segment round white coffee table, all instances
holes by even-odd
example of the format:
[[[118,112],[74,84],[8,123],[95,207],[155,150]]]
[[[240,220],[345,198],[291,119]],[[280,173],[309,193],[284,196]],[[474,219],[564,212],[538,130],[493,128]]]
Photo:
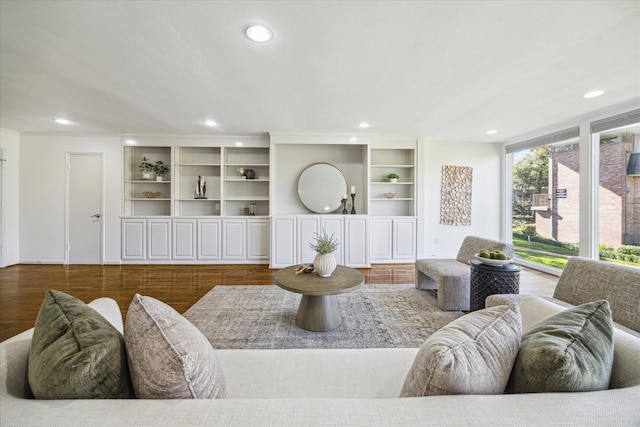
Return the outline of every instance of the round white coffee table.
[[[343,322],[337,295],[350,292],[360,287],[364,282],[364,275],[357,270],[344,266],[338,265],[330,277],[320,277],[314,273],[304,273],[296,275],[295,271],[298,265],[283,268],[275,274],[274,279],[277,286],[291,292],[303,294],[296,317],[296,324],[304,329],[317,332],[329,331],[338,327]]]

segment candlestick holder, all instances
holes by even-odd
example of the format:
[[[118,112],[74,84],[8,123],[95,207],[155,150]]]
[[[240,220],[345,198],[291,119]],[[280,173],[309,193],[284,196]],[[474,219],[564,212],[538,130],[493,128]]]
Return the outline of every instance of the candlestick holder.
[[[351,214],[356,214],[355,203],[355,198],[356,194],[354,193],[351,194],[352,201],[352,205]]]
[[[348,213],[346,205],[347,205],[347,198],[343,198],[345,199],[341,199],[342,207],[343,207],[342,214],[346,214]]]

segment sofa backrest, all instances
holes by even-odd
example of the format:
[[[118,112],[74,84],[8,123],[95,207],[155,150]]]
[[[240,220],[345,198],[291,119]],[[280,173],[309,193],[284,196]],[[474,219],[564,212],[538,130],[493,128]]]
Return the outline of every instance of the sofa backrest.
[[[513,257],[513,245],[500,241],[474,236],[467,236],[463,241],[456,258],[460,262],[467,264],[474,256],[477,253],[482,249],[487,249],[491,251],[496,250],[500,250],[510,257]]]
[[[580,257],[572,257],[568,261],[557,283],[553,297],[573,305],[578,305],[589,302],[604,299],[609,301],[614,321],[635,331],[640,332],[640,268],[638,268]]]

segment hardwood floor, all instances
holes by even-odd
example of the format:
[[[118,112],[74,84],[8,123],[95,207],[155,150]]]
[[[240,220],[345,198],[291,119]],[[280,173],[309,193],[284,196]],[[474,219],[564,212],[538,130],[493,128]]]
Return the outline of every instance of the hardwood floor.
[[[101,297],[112,297],[121,308],[124,316],[135,293],[151,296],[164,301],[182,314],[213,287],[219,285],[273,285],[273,275],[279,270],[269,269],[267,265],[132,265],[120,266],[78,265],[14,265],[0,270],[0,342],[33,326],[45,293],[49,288],[68,293],[86,302]],[[376,264],[370,269],[359,269],[364,275],[366,284],[398,284],[414,282],[414,268],[413,264]]]
[[[266,265],[129,265],[121,266],[79,265],[17,265],[0,269],[0,342],[33,326],[45,293],[48,289],[55,289],[72,295],[86,302],[101,297],[112,297],[121,308],[123,319],[135,293],[154,297],[169,304],[180,313],[184,312],[216,285],[271,285],[277,269],[271,269]],[[415,272],[413,263],[407,264],[375,264],[369,269],[358,269],[365,275],[365,284],[399,284],[414,283]],[[520,293],[547,296],[552,295],[558,278],[547,274],[523,268],[520,278]]]

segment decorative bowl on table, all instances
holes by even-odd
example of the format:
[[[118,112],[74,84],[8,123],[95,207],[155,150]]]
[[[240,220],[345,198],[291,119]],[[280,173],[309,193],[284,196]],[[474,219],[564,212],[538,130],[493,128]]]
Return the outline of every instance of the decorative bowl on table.
[[[144,190],[143,195],[147,198],[157,198],[160,196],[161,192],[145,191]]]
[[[390,199],[394,198],[395,197],[397,193],[395,192],[385,192],[384,194],[385,198]]]
[[[514,261],[510,258],[508,258],[504,260],[481,257],[480,258],[479,254],[475,254],[474,257],[478,260],[486,264],[494,266],[501,266],[512,263]]]

